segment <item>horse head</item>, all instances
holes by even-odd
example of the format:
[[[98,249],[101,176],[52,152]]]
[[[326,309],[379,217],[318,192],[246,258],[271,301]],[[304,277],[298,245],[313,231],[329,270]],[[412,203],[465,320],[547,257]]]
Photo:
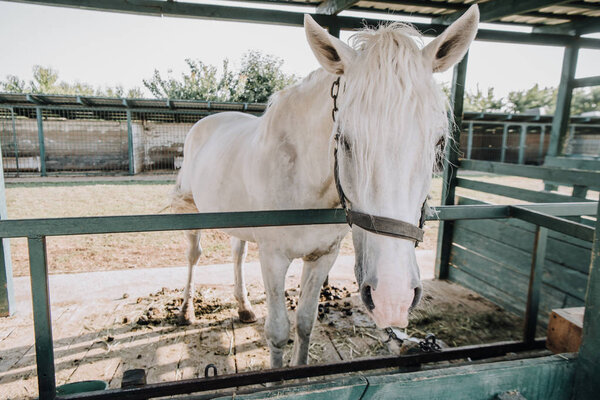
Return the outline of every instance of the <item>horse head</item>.
[[[431,181],[448,137],[447,100],[433,77],[433,73],[446,71],[463,58],[476,34],[479,20],[479,9],[474,4],[466,13],[426,46],[419,46],[420,34],[411,26],[397,23],[360,31],[352,37],[350,46],[330,35],[309,16],[305,16],[305,30],[310,47],[322,67],[332,75],[332,83],[339,77],[339,90],[336,101],[335,123],[331,137],[337,147],[338,180],[351,210],[374,216],[383,216],[418,226]],[[356,255],[355,272],[362,299],[369,313],[379,327],[407,327],[409,310],[417,304],[421,296],[421,286],[414,241],[377,234],[355,225],[351,228]]]

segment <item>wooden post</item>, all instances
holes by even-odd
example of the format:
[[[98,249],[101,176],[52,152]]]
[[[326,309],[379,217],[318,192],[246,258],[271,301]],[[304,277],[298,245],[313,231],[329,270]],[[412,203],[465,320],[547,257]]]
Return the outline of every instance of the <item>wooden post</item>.
[[[572,96],[573,84],[576,68],[579,48],[575,43],[565,47],[563,61],[555,111],[553,116],[549,147],[546,155],[553,157],[561,154],[563,149],[564,139],[566,135],[570,117],[570,109]],[[552,183],[545,183],[545,191],[557,190],[558,186]]]
[[[43,177],[47,176],[46,170],[45,157],[45,144],[43,126],[43,116],[41,107],[37,107],[36,110],[37,122],[38,134],[39,148],[40,160],[40,164],[41,176]]]
[[[14,306],[15,302],[14,297],[14,293],[12,267],[11,259],[10,244],[9,239],[2,239],[0,243],[0,317],[4,317],[12,315],[14,312]],[[7,219],[7,212],[5,191],[4,174],[3,164],[1,154],[0,156],[0,219]]]
[[[473,138],[473,121],[468,122],[468,133],[467,150],[466,159],[471,159],[472,150]]]
[[[574,394],[573,399],[588,400],[597,399],[600,392],[600,357],[597,356],[600,354],[600,205],[597,212],[595,232],[594,236],[586,296],[582,343],[577,361],[575,380]]]
[[[543,164],[544,155],[544,151],[545,133],[545,129],[546,129],[545,125],[539,125],[540,130],[539,143],[538,154],[538,158]]]
[[[508,123],[504,123],[503,127],[502,142],[501,154],[501,158],[500,162],[505,163],[507,145],[507,141],[508,127],[509,127]]]
[[[577,45],[573,44],[566,47],[564,52],[560,83],[558,90],[557,101],[552,124],[550,143],[547,154],[549,156],[556,156],[562,153],[562,149],[567,132],[570,116],[570,110],[573,86],[573,81],[575,74],[579,49]]]
[[[536,231],[535,242],[534,242],[529,284],[525,316],[524,337],[524,342],[532,343],[535,339],[536,328],[537,326],[540,292],[542,281],[542,277],[547,244],[548,229],[543,227],[538,226]]]
[[[132,119],[131,110],[128,109],[126,112],[127,121],[128,143],[128,157],[129,171],[129,175],[134,175],[135,171],[134,166],[134,153],[133,140]]]
[[[463,104],[468,58],[468,52],[461,62],[454,67],[451,96],[452,112],[449,116],[454,123],[449,126],[453,127],[451,134],[452,138],[446,148],[446,159],[444,165],[442,197],[441,205],[453,205],[455,201],[455,190],[457,182],[457,171],[459,163],[460,141],[460,137],[463,113]],[[448,276],[449,262],[452,243],[453,225],[453,221],[442,221],[439,226],[435,268],[435,274],[437,279],[446,279]]]
[[[28,240],[33,309],[37,371],[38,378],[39,396],[41,400],[48,399],[54,399],[56,395],[55,371],[49,293],[46,248],[46,242],[45,237],[29,237]]]
[[[520,164],[525,164],[526,146],[527,124],[521,124],[520,127],[520,140],[519,144],[518,163]]]

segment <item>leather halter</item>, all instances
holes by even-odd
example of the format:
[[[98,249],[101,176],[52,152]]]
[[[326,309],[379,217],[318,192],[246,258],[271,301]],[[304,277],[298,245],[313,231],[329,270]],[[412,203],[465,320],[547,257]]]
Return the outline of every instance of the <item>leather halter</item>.
[[[372,233],[403,239],[415,241],[415,248],[423,239],[424,233],[423,229],[425,218],[426,200],[422,205],[420,221],[418,226],[396,219],[368,214],[352,210],[348,205],[349,201],[343,190],[339,176],[338,150],[341,133],[338,125],[334,140],[334,179],[336,188],[342,208],[345,211],[347,223],[351,226],[354,224]],[[331,96],[334,102],[332,112],[332,116],[334,123],[336,122],[335,115],[338,110],[337,105],[337,97],[339,92],[340,78],[338,77],[334,82],[331,89]]]

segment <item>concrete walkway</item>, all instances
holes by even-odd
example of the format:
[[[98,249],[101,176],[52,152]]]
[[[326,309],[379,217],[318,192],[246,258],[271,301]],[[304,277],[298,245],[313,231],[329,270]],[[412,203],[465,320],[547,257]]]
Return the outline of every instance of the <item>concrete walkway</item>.
[[[62,274],[50,275],[49,282],[51,302],[51,306],[65,306],[85,301],[120,299],[126,293],[132,298],[144,296],[157,291],[164,287],[171,289],[181,288],[185,286],[187,271],[187,267],[168,267],[160,268],[104,271],[70,274]],[[234,278],[232,264],[218,264],[195,267],[196,283],[208,286],[232,286]],[[15,288],[17,317],[30,317],[32,312],[30,277],[15,277],[14,282]],[[339,256],[330,274],[331,279],[337,281],[355,281],[354,272],[354,256]],[[422,279],[433,279],[435,252],[431,250],[417,250],[417,260],[420,266]],[[259,263],[255,262],[245,263],[245,273],[247,285],[258,285],[262,287],[262,280]],[[289,269],[287,279],[289,285],[300,280],[302,264],[301,260],[295,260]]]

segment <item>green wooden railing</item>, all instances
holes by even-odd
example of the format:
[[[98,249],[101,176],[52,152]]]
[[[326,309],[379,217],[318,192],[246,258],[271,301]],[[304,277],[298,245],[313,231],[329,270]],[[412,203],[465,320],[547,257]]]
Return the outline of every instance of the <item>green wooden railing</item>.
[[[316,209],[311,210],[297,210],[187,214],[124,216],[6,220],[0,221],[0,238],[26,237],[28,241],[30,266],[39,393],[41,399],[54,399],[56,389],[47,260],[46,236],[162,231],[246,227],[262,227],[321,224],[345,224],[345,213],[340,209]],[[444,221],[475,219],[519,218],[539,225],[532,267],[532,274],[527,315],[526,340],[532,340],[537,314],[536,307],[539,297],[539,266],[544,257],[547,230],[555,230],[585,240],[592,240],[594,229],[556,216],[566,216],[595,214],[599,204],[591,202],[573,203],[535,204],[520,206],[487,205],[443,206],[435,208],[435,217],[429,218]]]

